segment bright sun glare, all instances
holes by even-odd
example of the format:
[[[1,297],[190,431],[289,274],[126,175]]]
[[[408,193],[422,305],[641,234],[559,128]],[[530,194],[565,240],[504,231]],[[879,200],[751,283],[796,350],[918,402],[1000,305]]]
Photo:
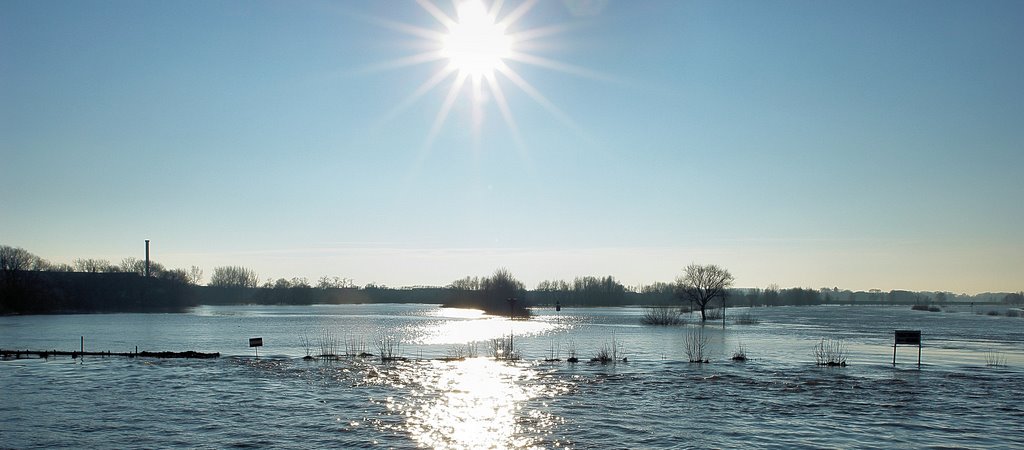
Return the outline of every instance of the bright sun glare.
[[[458,21],[449,25],[449,32],[443,39],[442,55],[449,59],[451,66],[462,74],[478,78],[485,76],[490,77],[502,64],[504,58],[511,56],[512,40],[505,32],[507,27],[496,22],[495,17],[488,13],[481,1],[465,1],[457,7]]]
[[[440,30],[385,20],[379,21],[385,25],[421,39],[428,50],[384,63],[380,67],[389,69],[426,63],[441,62],[445,63],[385,117],[385,122],[392,119],[427,93],[450,80],[445,97],[435,117],[425,142],[424,151],[428,149],[444,125],[457,100],[461,97],[468,97],[471,103],[471,127],[474,137],[478,138],[487,108],[495,106],[521,149],[525,149],[503,84],[514,86],[548,111],[571,129],[578,130],[574,123],[536,88],[517,73],[509,63],[528,64],[584,77],[601,78],[599,74],[563,62],[551,60],[529,52],[543,47],[543,40],[568,29],[565,25],[558,24],[529,28],[521,21],[540,0],[526,0],[508,8],[504,0],[494,0],[489,4],[484,0],[465,0],[455,4],[454,17],[430,0],[416,0],[417,4],[442,26]]]

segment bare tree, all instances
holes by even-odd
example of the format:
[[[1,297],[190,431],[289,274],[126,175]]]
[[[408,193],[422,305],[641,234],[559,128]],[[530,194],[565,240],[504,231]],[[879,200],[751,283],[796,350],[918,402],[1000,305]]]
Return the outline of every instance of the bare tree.
[[[190,284],[188,272],[184,269],[178,268],[177,269],[167,270],[162,271],[156,276],[159,278],[172,281],[183,284]]]
[[[201,284],[203,277],[203,271],[200,267],[192,265],[188,271],[187,275],[188,283],[192,285],[197,285]]]
[[[0,245],[0,269],[6,272],[10,272],[28,270],[40,270],[47,266],[46,262],[37,256],[22,248],[4,245]]]
[[[727,270],[716,265],[707,265],[691,264],[684,269],[684,273],[676,278],[677,295],[685,301],[689,301],[699,306],[701,313],[701,321],[707,321],[706,307],[712,300],[721,299],[723,303],[728,293],[728,288],[732,286],[734,278]]]
[[[241,266],[222,266],[214,269],[211,279],[208,285],[219,287],[246,287],[255,288],[258,284],[258,277],[255,271]]]
[[[473,291],[481,289],[481,280],[477,277],[473,277],[467,276],[467,277],[457,280],[451,283],[448,287],[450,289],[465,290],[469,290]]]
[[[322,276],[319,280],[316,287],[320,289],[345,288],[349,288],[354,286],[351,279],[334,276],[335,277]]]
[[[96,273],[107,272],[111,264],[108,260],[100,259],[80,259],[82,258],[74,260],[74,267],[76,271],[81,272]]]
[[[146,276],[146,261],[133,257],[123,258],[119,266],[121,272],[138,274],[140,276]],[[161,276],[166,270],[163,265],[154,261],[150,261],[150,266],[149,271],[150,275],[157,278],[161,278]]]
[[[123,258],[119,266],[121,272],[130,273],[136,273],[141,275],[145,275],[145,261],[134,257],[126,257],[128,258]]]

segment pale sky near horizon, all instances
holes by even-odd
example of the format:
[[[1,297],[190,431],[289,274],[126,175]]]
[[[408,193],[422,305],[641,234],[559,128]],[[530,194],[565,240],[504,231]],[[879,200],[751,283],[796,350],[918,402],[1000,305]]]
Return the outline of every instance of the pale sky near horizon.
[[[505,60],[511,74],[495,74],[503,99],[485,87],[476,103],[468,83],[447,109],[443,106],[457,75],[451,75],[418,97],[414,93],[449,64],[446,59],[404,64],[434,47],[422,29],[444,34],[445,28],[422,3],[399,1],[3,1],[0,5],[0,244],[22,247],[56,263],[82,258],[143,257],[143,240],[152,239],[154,259],[169,267],[238,265],[252,267],[262,278],[338,276],[392,286],[439,285],[506,267],[530,288],[542,280],[611,275],[629,286],[671,280],[690,262],[719,264],[731,270],[739,287],[781,286],[937,290],[969,293],[1024,290],[1024,1],[537,1],[507,27],[520,58]],[[523,3],[505,0],[497,19],[507,17]],[[432,2],[453,19],[456,8],[450,0]]]

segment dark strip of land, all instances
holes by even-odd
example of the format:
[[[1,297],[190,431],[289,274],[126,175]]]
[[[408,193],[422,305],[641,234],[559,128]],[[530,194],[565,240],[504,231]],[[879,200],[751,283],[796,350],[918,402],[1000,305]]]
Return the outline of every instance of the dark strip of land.
[[[80,356],[123,357],[171,358],[185,358],[198,359],[219,358],[221,353],[205,353],[193,351],[177,352],[166,351],[160,352],[148,352],[150,351],[120,353],[108,352],[57,351],[57,350],[44,351],[24,350],[12,350],[0,349],[0,357],[7,358],[16,358],[29,357],[48,358],[52,356],[69,356],[76,358]]]

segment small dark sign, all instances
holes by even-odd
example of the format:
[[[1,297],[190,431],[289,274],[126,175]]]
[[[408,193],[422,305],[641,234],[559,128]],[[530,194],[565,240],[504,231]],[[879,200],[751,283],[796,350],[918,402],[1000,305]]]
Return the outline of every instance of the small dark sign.
[[[920,369],[921,361],[921,330],[895,330],[893,349],[893,364],[895,367],[896,361],[896,353],[898,345],[914,345],[918,346],[918,366]]]
[[[895,330],[895,345],[921,345],[921,330]]]
[[[263,341],[261,337],[257,338],[250,338],[249,341],[249,346],[252,347],[259,347],[263,346]]]

